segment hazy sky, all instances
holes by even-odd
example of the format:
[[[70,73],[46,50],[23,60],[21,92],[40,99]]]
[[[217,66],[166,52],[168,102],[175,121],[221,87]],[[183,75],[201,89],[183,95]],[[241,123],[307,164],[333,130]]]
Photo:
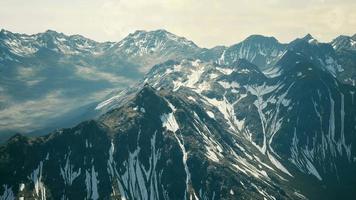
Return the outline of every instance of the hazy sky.
[[[311,33],[316,38],[321,41],[328,41],[340,34],[352,35],[356,33],[356,0],[63,0],[59,1],[55,0],[0,0],[0,28],[4,28],[14,32],[35,33],[51,29],[68,34],[81,34],[92,39],[100,41],[119,41],[129,33],[138,29],[143,30],[165,29],[173,33],[190,39],[202,47],[211,47],[217,45],[230,45],[240,41],[252,34],[260,34],[274,36],[282,42],[288,42],[297,37],[301,37],[307,33]]]

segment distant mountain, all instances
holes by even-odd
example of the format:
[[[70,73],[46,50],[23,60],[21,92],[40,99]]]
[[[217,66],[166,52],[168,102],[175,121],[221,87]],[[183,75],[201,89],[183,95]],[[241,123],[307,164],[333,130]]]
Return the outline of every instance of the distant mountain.
[[[292,41],[288,46],[287,53],[297,54],[296,56],[299,60],[302,59],[307,62],[311,63],[316,66],[323,71],[327,71],[331,74],[336,77],[344,70],[341,65],[337,61],[336,54],[333,48],[330,44],[326,43],[320,43],[309,34],[303,38]],[[277,62],[283,62],[283,58]],[[290,63],[289,66],[293,66],[293,63]]]
[[[128,61],[142,66],[139,70],[143,72],[147,72],[153,65],[172,59],[179,60],[183,58],[191,57],[193,58],[196,54],[200,52],[201,50],[197,45],[183,37],[177,36],[164,30],[156,30],[154,31],[137,31],[134,33],[129,35],[119,42],[110,48],[104,55],[105,59],[115,60],[116,59],[127,59]]]
[[[337,51],[345,49],[350,50],[356,50],[356,33],[353,37],[342,35],[334,39],[331,43],[331,44],[336,51],[337,49]]]
[[[61,126],[71,126],[75,124],[68,119],[74,116],[82,116],[80,120],[73,122],[77,123],[86,118],[89,105],[100,100],[102,95],[107,94],[114,89],[121,88],[129,83],[130,79],[124,79],[120,81],[119,77],[108,73],[103,69],[93,65],[93,57],[112,45],[111,43],[99,43],[78,35],[68,36],[52,31],[31,35],[12,33],[3,29],[0,33],[0,89],[1,93],[0,108],[1,123],[0,128],[0,133],[13,132],[28,132],[43,129],[47,132],[49,128],[57,128]]]
[[[52,129],[71,126],[94,115],[90,106],[102,100],[111,93],[122,89],[141,79],[150,66],[171,59],[178,59],[191,56],[200,49],[192,42],[163,30],[151,31],[152,32],[139,31],[129,35],[118,43],[110,42],[99,43],[79,35],[70,36],[50,30],[43,33],[31,35],[13,33],[2,29],[0,35],[0,122],[0,137],[15,132],[47,132]],[[68,120],[76,117],[78,120]]]
[[[57,32],[52,30],[48,30],[45,32],[32,35],[13,33],[9,31],[2,29],[0,32],[1,46],[6,49],[13,54],[20,57],[26,57],[35,56],[39,54],[46,49],[62,54],[66,55],[83,54],[89,54],[96,55],[101,53],[114,44],[110,42],[103,43],[99,43],[79,35],[68,36],[62,33]]]
[[[347,36],[340,36],[335,39],[331,42],[331,44],[336,51],[338,63],[343,67],[344,71],[340,73],[339,78],[340,79],[344,82],[351,85],[356,86],[356,56],[356,33],[355,35],[351,37]]]
[[[220,64],[230,64],[240,59],[245,59],[260,67],[262,70],[270,66],[273,66],[283,53],[287,45],[279,43],[274,37],[267,37],[259,35],[252,35],[247,38],[243,41],[237,44],[231,46],[222,52],[220,58],[216,61]]]
[[[79,35],[70,36],[50,30],[45,32],[32,35],[14,33],[1,29],[0,37],[0,137],[18,132],[27,133],[45,133],[56,128],[69,127],[83,120],[92,118],[98,115],[97,111],[93,109],[97,103],[108,97],[115,96],[120,91],[143,79],[144,75],[155,65],[171,60],[180,61],[184,59],[199,59],[205,62],[210,62],[229,66],[243,59],[255,65],[265,76],[272,77],[279,76],[283,71],[292,66],[301,60],[308,62],[333,75],[342,83],[355,86],[356,80],[356,54],[352,46],[356,37],[341,36],[330,43],[323,43],[319,42],[309,34],[288,44],[283,44],[273,37],[253,35],[241,42],[228,47],[218,46],[210,49],[198,47],[194,42],[182,37],[177,36],[164,30],[146,31],[137,31],[129,35],[119,42],[96,42]],[[289,58],[285,59],[287,54]],[[339,39],[343,37],[347,39]]]

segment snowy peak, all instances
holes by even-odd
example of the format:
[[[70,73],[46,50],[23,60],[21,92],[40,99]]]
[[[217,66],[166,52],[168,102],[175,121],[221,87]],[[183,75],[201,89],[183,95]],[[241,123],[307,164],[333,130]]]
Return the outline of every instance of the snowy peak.
[[[45,32],[31,35],[14,33],[10,32],[11,31],[2,30],[0,34],[0,45],[7,49],[16,56],[25,57],[35,56],[38,51],[45,49],[58,53],[66,55],[70,55],[87,54],[96,55],[101,53],[105,49],[112,45],[109,43],[99,43],[89,39],[82,36],[76,35],[69,36],[52,30],[48,30]]]
[[[104,54],[111,59],[122,59],[126,60],[131,63],[142,66],[143,67],[139,70],[145,73],[153,66],[156,64],[164,62],[168,60],[180,60],[186,58],[192,58],[202,51],[197,45],[190,41],[185,38],[177,36],[164,30],[156,30],[154,31],[137,31],[129,35],[119,42],[117,43]]]
[[[143,54],[153,53],[157,51],[168,50],[169,47],[172,48],[172,45],[176,45],[180,47],[193,48],[199,48],[193,42],[186,39],[187,38],[177,36],[165,30],[160,29],[153,31],[137,31],[130,34],[117,44],[114,48],[120,48],[118,49],[126,48],[126,53],[134,53],[134,50],[136,50],[138,54],[142,55]]]
[[[303,40],[311,44],[317,44],[318,42],[309,32],[307,35],[302,38],[302,40]]]
[[[345,50],[356,50],[356,33],[353,37],[342,35],[334,39],[331,43],[331,44],[336,51]]]
[[[351,38],[356,41],[356,34],[354,34]]]
[[[283,53],[285,49],[285,45],[280,43],[273,37],[268,37],[260,35],[252,35],[247,38],[243,41],[237,44],[231,46],[222,52],[220,57],[217,62],[220,64],[230,64],[240,59],[245,59],[252,63],[256,65],[261,69],[264,69],[275,64],[278,59]]]
[[[291,47],[298,46],[317,46],[321,44],[310,34],[308,34],[301,38],[298,38],[294,40],[288,44],[289,48]],[[325,43],[320,43],[323,44]]]
[[[174,41],[178,43],[180,43],[184,45],[195,46],[193,47],[198,47],[195,43],[183,37],[178,36],[171,33],[163,29],[158,29],[153,31],[145,32],[145,34],[157,37],[157,38],[161,38],[163,40],[169,40]]]
[[[43,33],[39,33],[39,35],[46,35],[54,37],[63,37],[66,35],[62,33],[60,33],[54,30],[49,29],[47,30]]]
[[[13,33],[5,29],[1,29],[0,34],[1,36],[8,35],[12,35]]]
[[[337,56],[334,50],[330,44],[326,43],[310,43],[304,40],[298,39],[289,44],[288,50],[283,56],[277,63],[277,64],[282,71],[287,71],[295,66],[299,65],[300,63],[307,64],[317,67],[322,70],[328,72],[335,77],[344,70],[337,60]]]

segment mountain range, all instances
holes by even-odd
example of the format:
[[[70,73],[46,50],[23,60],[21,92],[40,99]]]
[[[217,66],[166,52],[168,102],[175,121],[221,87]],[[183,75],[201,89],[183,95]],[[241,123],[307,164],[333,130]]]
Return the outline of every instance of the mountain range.
[[[356,176],[356,109],[354,95],[356,91],[356,36],[339,36],[329,43],[319,42],[309,34],[284,45],[272,37],[253,35],[239,43],[228,47],[220,46],[209,49],[199,47],[191,41],[163,30],[149,31],[137,31],[117,43],[109,42],[99,43],[77,35],[69,36],[52,31],[33,35],[17,34],[2,30],[0,34],[1,105],[0,116],[2,133],[13,134],[0,148],[0,199],[345,199],[355,198]],[[13,132],[29,132],[41,136],[31,137]]]

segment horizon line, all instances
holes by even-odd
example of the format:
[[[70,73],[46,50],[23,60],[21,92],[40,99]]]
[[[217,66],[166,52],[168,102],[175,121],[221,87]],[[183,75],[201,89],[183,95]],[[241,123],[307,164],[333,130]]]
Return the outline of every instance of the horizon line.
[[[178,35],[169,31],[166,29],[162,28],[149,30],[141,29],[136,29],[136,30],[129,33],[124,37],[121,39],[117,41],[112,41],[108,40],[102,41],[96,40],[84,35],[85,34],[75,33],[76,34],[67,33],[60,31],[52,29],[46,29],[46,30],[34,33],[17,32],[13,31],[3,28],[1,28],[0,31],[1,32],[5,31],[10,33],[15,34],[30,36],[34,36],[40,34],[44,34],[44,33],[52,31],[58,33],[58,34],[62,34],[68,37],[79,36],[86,38],[86,39],[94,41],[98,43],[119,43],[130,35],[140,31],[143,32],[149,33],[150,32],[164,31],[168,33],[172,34],[178,37],[181,37],[187,40],[192,42],[197,46],[200,48],[211,49],[217,47],[230,47],[238,44],[243,42],[252,36],[261,36],[267,38],[272,38],[276,39],[278,43],[283,44],[289,44],[295,40],[298,39],[302,39],[308,36],[310,36],[314,39],[319,43],[325,43],[329,44],[330,43],[337,38],[341,36],[348,37],[352,38],[356,36],[356,33],[352,35],[339,34],[339,35],[333,37],[333,39],[329,41],[321,41],[313,36],[312,34],[308,33],[301,37],[297,37],[292,40],[288,42],[282,42],[277,38],[275,36],[260,34],[251,34],[246,37],[242,40],[229,45],[227,45],[221,44],[210,47],[203,47],[199,45],[194,41],[184,36]]]

